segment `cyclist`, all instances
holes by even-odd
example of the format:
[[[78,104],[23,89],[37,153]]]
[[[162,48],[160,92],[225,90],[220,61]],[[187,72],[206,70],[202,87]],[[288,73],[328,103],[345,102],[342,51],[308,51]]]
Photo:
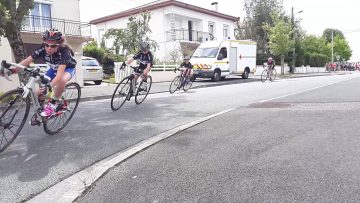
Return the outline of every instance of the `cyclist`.
[[[62,105],[59,101],[59,99],[64,91],[66,83],[74,76],[75,72],[75,68],[77,63],[74,57],[74,53],[70,47],[65,43],[65,39],[62,33],[55,29],[47,29],[43,34],[43,43],[40,47],[24,60],[19,63],[24,66],[28,66],[34,60],[39,58],[43,58],[50,67],[45,74],[45,77],[51,81],[50,84],[54,91],[51,99],[49,103],[44,106],[43,112],[41,112],[41,116],[48,117],[56,113],[57,110],[61,109]],[[11,69],[12,75],[21,71],[21,69],[16,67],[12,67]],[[36,94],[40,95],[42,91],[38,90]]]
[[[147,76],[153,65],[153,56],[150,50],[150,44],[147,42],[141,42],[140,45],[140,51],[132,57],[127,60],[126,64],[129,64],[135,60],[138,60],[139,62],[139,67],[140,71],[134,71],[137,73],[135,77],[135,82],[137,81],[141,73],[143,73],[144,77],[144,79],[143,86],[146,87],[147,85]]]
[[[187,79],[187,82],[189,82],[193,75],[193,70],[192,72],[193,66],[190,62],[190,58],[189,56],[185,56],[184,59],[183,63],[180,66],[180,68],[184,68],[183,73]]]
[[[267,61],[267,64],[270,72],[270,69],[274,69],[275,67],[275,59],[274,61],[272,57],[269,57]]]

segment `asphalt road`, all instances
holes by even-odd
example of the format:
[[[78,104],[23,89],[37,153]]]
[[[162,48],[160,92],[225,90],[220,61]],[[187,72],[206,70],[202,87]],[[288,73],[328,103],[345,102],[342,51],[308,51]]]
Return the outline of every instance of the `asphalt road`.
[[[175,127],[228,108],[239,107],[238,110],[200,125],[173,137],[152,147],[117,167],[96,184],[95,190],[88,195],[85,200],[96,201],[93,197],[97,195],[102,198],[101,202],[124,200],[135,201],[160,200],[158,201],[176,200],[176,195],[170,191],[158,193],[139,195],[130,191],[132,187],[122,188],[123,181],[109,181],[115,188],[108,187],[108,191],[117,190],[119,196],[107,197],[107,193],[100,189],[104,180],[114,174],[113,179],[117,180],[126,177],[136,169],[136,176],[148,177],[138,186],[144,188],[137,191],[160,191],[158,187],[149,183],[163,183],[167,185],[172,183],[158,182],[159,178],[165,180],[172,179],[171,173],[167,173],[168,167],[180,170],[187,166],[195,166],[189,171],[185,171],[189,178],[196,174],[206,179],[198,183],[199,178],[182,180],[183,191],[194,191],[187,196],[183,196],[184,201],[193,201],[204,188],[212,188],[207,178],[215,178],[220,183],[226,173],[222,174],[217,169],[223,166],[230,166],[226,170],[231,170],[232,166],[237,166],[235,160],[239,159],[238,155],[254,159],[257,151],[250,146],[259,144],[259,154],[263,146],[272,146],[273,140],[281,142],[283,137],[294,130],[291,126],[282,129],[284,123],[289,122],[295,125],[302,122],[290,121],[280,113],[297,107],[281,108],[249,108],[248,106],[256,102],[299,92],[321,86],[338,87],[332,83],[359,85],[359,74],[290,79],[267,83],[254,82],[191,90],[187,93],[177,93],[173,95],[166,93],[150,95],[142,105],[136,106],[133,101],[126,103],[124,107],[116,112],[111,112],[109,100],[104,100],[81,103],[72,121],[62,133],[52,136],[46,135],[41,128],[26,125],[20,135],[8,149],[0,155],[0,192],[1,202],[15,202],[27,199],[62,180],[70,175],[95,163],[140,141]],[[213,200],[209,197],[222,198],[215,193],[219,188],[213,187],[213,196],[208,193],[203,193],[204,200]],[[159,148],[173,139],[184,139],[179,141],[174,140],[170,154],[166,146]],[[331,122],[330,117],[313,116],[327,123]],[[266,138],[264,132],[279,132],[262,141],[261,137]],[[193,150],[188,156],[195,157],[186,164],[186,155]],[[311,121],[304,115],[298,114],[302,121]],[[211,161],[218,154],[222,154],[219,158],[218,163]],[[307,132],[305,127],[298,125],[299,132]],[[128,166],[127,174],[116,170],[124,170],[123,165]],[[343,114],[348,115],[356,110],[349,107],[349,111]],[[269,118],[278,122],[266,125]],[[210,166],[209,171],[196,171]],[[227,157],[236,149],[238,149],[237,154]],[[204,146],[197,149],[194,144],[199,140],[198,146]],[[201,139],[208,136],[209,131],[211,140]],[[233,121],[231,125],[221,118]],[[160,157],[164,158],[163,163],[157,162]],[[257,121],[261,123],[259,130],[256,125]],[[259,137],[253,136],[253,132],[257,132]],[[354,115],[348,123],[354,122]],[[132,199],[140,196],[146,199]],[[359,96],[351,99],[359,101]],[[151,167],[155,167],[156,171],[150,171]],[[344,90],[340,88],[342,94],[346,94]],[[322,106],[318,104],[317,108],[321,110]],[[341,114],[334,113],[330,115],[336,116]],[[226,143],[234,144],[226,147]],[[175,177],[173,183],[179,181]],[[196,188],[192,188],[188,184],[192,184]],[[353,139],[351,144],[357,144]],[[184,159],[179,158],[183,153]],[[235,136],[238,132],[243,132],[239,135]],[[209,160],[203,164],[202,160]],[[196,157],[201,152],[202,156]],[[172,155],[172,160],[167,159]],[[196,159],[198,164],[193,164]],[[221,147],[218,143],[224,143]],[[247,134],[245,138],[240,137]],[[291,117],[291,113],[286,113]]]
[[[360,78],[351,80],[291,96],[262,103],[256,103],[241,107],[234,111],[208,121],[165,140],[131,158],[113,169],[94,185],[92,190],[79,202],[360,202],[360,152],[359,148],[360,140],[358,128],[360,121]]]

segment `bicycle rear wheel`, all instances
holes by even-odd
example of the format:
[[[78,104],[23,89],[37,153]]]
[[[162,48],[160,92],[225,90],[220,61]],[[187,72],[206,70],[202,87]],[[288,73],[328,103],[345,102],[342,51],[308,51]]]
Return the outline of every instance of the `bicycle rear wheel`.
[[[193,80],[189,80],[188,83],[186,80],[185,83],[183,86],[183,89],[185,92],[188,91],[191,87],[193,83]]]
[[[43,119],[43,123],[44,131],[48,134],[52,135],[57,133],[61,131],[69,122],[75,113],[80,101],[81,94],[81,90],[79,85],[76,83],[70,83],[66,84],[65,89],[62,95],[62,106],[60,110],[53,116],[49,118],[41,118]]]
[[[268,72],[266,69],[262,72],[261,77],[261,82],[263,82],[263,83],[267,80],[268,76]]]
[[[272,72],[270,77],[270,81],[274,81],[276,78],[277,74],[276,69],[272,69]]]
[[[114,111],[116,111],[122,107],[126,100],[130,92],[131,84],[131,80],[128,78],[130,77],[125,77],[124,79],[120,81],[120,82],[116,88],[112,96],[111,103],[111,109]]]
[[[180,78],[181,78],[180,76],[176,76],[173,80],[170,85],[169,91],[172,95],[175,91],[176,93],[176,91],[180,85]]]
[[[147,84],[146,88],[142,89],[143,83],[144,81],[142,80],[138,88],[137,89],[136,95],[135,98],[135,103],[139,105],[140,104],[145,100],[147,96],[150,91],[152,84],[152,78],[149,74],[147,77]]]
[[[17,89],[15,90],[11,90],[0,96],[0,153],[2,152],[13,142],[20,132],[24,125],[28,116],[30,107],[30,97],[22,98],[23,89]]]

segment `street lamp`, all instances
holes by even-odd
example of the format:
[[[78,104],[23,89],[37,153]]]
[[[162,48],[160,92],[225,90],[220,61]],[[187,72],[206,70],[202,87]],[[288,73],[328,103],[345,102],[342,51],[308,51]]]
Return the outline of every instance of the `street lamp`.
[[[294,7],[292,7],[292,22],[293,34],[292,32],[294,44],[292,58],[292,67],[295,68],[295,31],[294,33],[295,28],[294,15],[296,14],[302,13],[304,11],[302,10],[301,10],[297,12],[294,14]]]

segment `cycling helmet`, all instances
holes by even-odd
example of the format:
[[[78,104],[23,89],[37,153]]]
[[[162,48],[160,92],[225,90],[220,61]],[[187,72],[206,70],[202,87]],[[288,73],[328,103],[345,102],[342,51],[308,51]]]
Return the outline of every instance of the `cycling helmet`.
[[[147,42],[142,42],[141,41],[140,46],[141,51],[149,51],[150,49],[150,44]]]
[[[184,59],[185,60],[190,60],[190,57],[189,56],[185,56]]]
[[[268,62],[272,62],[273,60],[272,56],[271,58],[270,56],[268,59]]]
[[[46,30],[43,34],[43,40],[50,41],[55,41],[59,43],[63,42],[64,38],[62,33],[56,29],[51,28],[51,29]]]

